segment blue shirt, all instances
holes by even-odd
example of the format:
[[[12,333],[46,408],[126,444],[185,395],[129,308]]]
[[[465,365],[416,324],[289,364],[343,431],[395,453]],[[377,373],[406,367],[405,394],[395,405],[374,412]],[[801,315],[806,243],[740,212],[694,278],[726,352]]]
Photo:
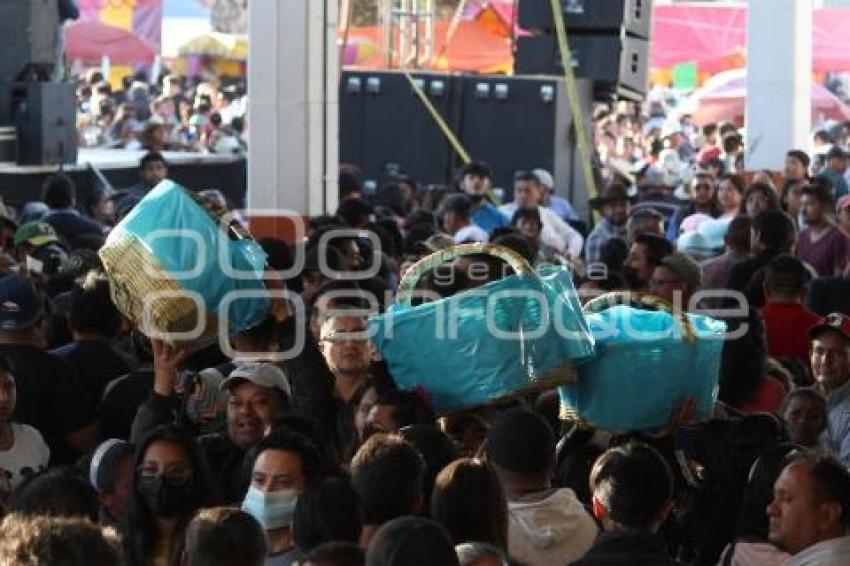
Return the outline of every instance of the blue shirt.
[[[569,202],[565,199],[559,196],[551,195],[547,206],[551,209],[563,219],[566,221],[572,221],[579,220],[578,216]]]
[[[488,202],[483,202],[479,208],[471,215],[472,222],[489,233],[496,228],[507,226],[511,223],[495,206]]]
[[[847,194],[850,190],[845,179],[842,175],[827,167],[824,167],[818,175],[830,181],[834,188],[835,193],[834,196],[836,200]]]
[[[827,397],[827,436],[829,449],[845,464],[850,463],[850,380],[843,385],[830,393]]]

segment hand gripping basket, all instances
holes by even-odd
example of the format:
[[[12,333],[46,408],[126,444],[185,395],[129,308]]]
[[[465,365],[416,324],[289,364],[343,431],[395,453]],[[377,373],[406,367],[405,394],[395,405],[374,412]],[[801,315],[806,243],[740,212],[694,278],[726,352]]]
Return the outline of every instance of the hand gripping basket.
[[[183,188],[170,181],[163,181],[147,195],[111,232],[99,253],[110,281],[113,301],[122,313],[134,322],[147,336],[160,337],[173,344],[178,343],[190,349],[196,349],[215,342],[222,324],[224,334],[228,335],[254,325],[267,315],[269,304],[262,278],[266,256],[258,244],[249,238],[222,227],[218,220]]]
[[[589,302],[584,308],[587,321],[596,343],[596,356],[578,367],[578,381],[559,387],[562,419],[571,419],[612,431],[628,431],[655,428],[665,425],[673,408],[685,397],[696,398],[698,418],[709,418],[717,397],[719,370],[726,324],[706,316],[675,311],[669,302],[654,296],[628,293],[610,293]]]
[[[385,359],[398,386],[403,389],[424,388],[430,395],[438,412],[445,413],[481,406],[572,381],[575,377],[573,360],[589,357],[593,351],[593,341],[585,323],[569,272],[565,268],[552,266],[537,272],[519,255],[505,247],[487,244],[463,244],[432,254],[411,267],[400,283],[397,301],[386,313],[369,320],[374,343]],[[516,274],[445,298],[411,307],[411,300],[418,281],[428,271],[447,262],[472,254],[489,254],[507,262]]]

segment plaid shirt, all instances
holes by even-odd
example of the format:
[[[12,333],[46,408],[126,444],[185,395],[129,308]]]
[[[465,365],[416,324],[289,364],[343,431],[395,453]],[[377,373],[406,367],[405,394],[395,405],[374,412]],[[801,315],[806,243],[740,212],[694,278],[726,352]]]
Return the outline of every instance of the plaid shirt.
[[[627,235],[626,226],[616,226],[611,223],[608,218],[602,218],[602,220],[596,225],[587,238],[585,246],[586,262],[588,265],[600,262],[601,251],[606,242],[615,237],[625,240]]]

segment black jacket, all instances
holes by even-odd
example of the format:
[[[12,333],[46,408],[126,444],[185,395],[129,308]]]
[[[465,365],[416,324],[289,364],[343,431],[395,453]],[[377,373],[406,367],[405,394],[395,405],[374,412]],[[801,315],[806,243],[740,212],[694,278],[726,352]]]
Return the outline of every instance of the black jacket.
[[[294,357],[282,364],[292,387],[294,411],[308,418],[318,424],[322,445],[332,445],[336,435],[333,397],[333,378],[315,342],[305,327],[300,330],[305,332],[303,347],[296,351]],[[233,443],[225,431],[200,436],[198,439],[227,504],[240,501],[247,490],[249,477],[243,463],[246,451]],[[145,436],[157,426],[174,422],[180,423],[179,399],[165,397],[152,392],[149,398],[140,406],[132,425],[131,442],[138,445]],[[275,328],[280,351],[284,352],[297,345],[295,320],[291,319]],[[338,459],[338,453],[327,455]]]
[[[616,565],[631,566],[674,566],[675,562],[669,556],[662,538],[647,534],[637,534],[618,532],[604,532],[599,535],[591,548],[584,557],[572,563],[573,566],[612,566]]]
[[[248,476],[244,467],[244,461],[246,450],[239,447],[231,441],[226,432],[199,436],[198,442],[206,457],[214,478],[217,483],[225,502],[229,504],[241,502],[248,488]],[[153,392],[147,401],[140,406],[132,425],[130,441],[138,447],[149,432],[161,425],[172,423],[175,419],[176,400]]]

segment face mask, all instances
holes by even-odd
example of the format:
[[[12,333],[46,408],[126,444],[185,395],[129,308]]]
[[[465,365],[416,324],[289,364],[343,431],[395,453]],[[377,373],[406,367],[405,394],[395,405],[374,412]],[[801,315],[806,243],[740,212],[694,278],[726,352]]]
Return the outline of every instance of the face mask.
[[[264,530],[271,530],[283,528],[292,522],[298,495],[294,490],[288,489],[270,492],[260,490],[252,486],[248,490],[241,509],[251,514],[263,526]]]
[[[177,486],[161,476],[155,476],[144,476],[139,479],[139,490],[150,511],[157,517],[174,517],[189,507],[190,501],[191,479]]]

